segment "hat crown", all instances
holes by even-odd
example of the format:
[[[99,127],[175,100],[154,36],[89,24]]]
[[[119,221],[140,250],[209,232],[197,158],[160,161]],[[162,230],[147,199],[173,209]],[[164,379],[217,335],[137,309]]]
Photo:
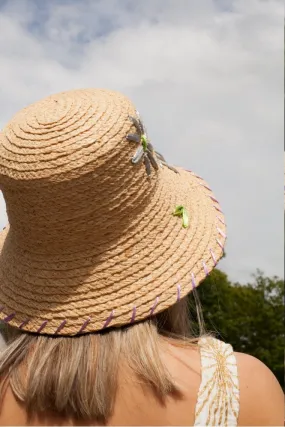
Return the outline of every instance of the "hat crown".
[[[115,92],[91,89],[67,92],[51,96],[20,111],[8,124],[0,135],[0,187],[3,191],[10,225],[0,232],[0,319],[22,330],[39,334],[70,335],[99,331],[107,327],[120,326],[144,319],[173,305],[198,285],[221,258],[226,237],[223,216],[218,203],[207,184],[194,173],[168,165],[162,155],[156,152],[134,107],[127,98]]]
[[[147,207],[147,200],[155,190],[159,172],[147,178],[144,167],[132,165],[131,159],[137,147],[134,143],[126,139],[127,134],[137,132],[129,116],[135,116],[135,108],[126,97],[117,92],[95,89],[71,91],[53,95],[22,110],[13,118],[3,130],[0,143],[0,184],[6,202],[10,228],[10,234],[20,247],[43,253],[59,253],[63,251],[71,252],[111,241],[119,235],[135,221],[135,216]]]

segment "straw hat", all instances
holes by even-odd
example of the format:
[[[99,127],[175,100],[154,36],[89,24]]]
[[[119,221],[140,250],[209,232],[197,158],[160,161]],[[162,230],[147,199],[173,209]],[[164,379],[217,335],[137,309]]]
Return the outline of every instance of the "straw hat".
[[[143,123],[131,102],[119,93],[106,90],[89,89],[69,91],[51,96],[23,109],[5,127],[0,137],[0,186],[6,202],[9,224],[0,234],[0,319],[22,330],[46,334],[74,335],[127,324],[141,320],[168,308],[186,295],[205,278],[221,258],[226,237],[224,218],[217,201],[204,180],[192,172],[170,167],[155,150],[156,144],[146,133]]]

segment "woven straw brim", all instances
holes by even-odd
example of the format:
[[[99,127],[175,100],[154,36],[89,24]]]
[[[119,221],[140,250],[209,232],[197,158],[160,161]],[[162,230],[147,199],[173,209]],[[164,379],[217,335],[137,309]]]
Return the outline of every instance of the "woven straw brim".
[[[10,324],[26,331],[50,334],[73,335],[84,332],[98,331],[105,327],[111,327],[124,325],[141,320],[168,308],[185,296],[206,277],[222,256],[226,237],[224,218],[219,205],[206,183],[193,173],[179,169],[179,175],[166,168],[160,171],[156,192],[147,209],[132,221],[121,237],[105,248],[103,244],[100,249],[76,252],[53,256],[40,255],[16,246],[15,241],[11,239],[9,225],[0,235],[0,301],[1,309],[0,318]],[[173,215],[176,205],[182,205],[187,209],[189,217],[189,228],[183,228],[181,218]]]

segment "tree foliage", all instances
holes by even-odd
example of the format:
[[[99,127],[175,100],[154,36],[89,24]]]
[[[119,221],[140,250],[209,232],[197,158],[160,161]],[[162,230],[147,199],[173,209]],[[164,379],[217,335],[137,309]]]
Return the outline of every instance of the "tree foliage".
[[[217,337],[231,344],[235,351],[247,353],[263,361],[273,372],[284,389],[284,305],[283,301],[284,295],[284,281],[276,277],[271,278],[265,277],[259,270],[251,282],[244,285],[230,282],[226,274],[216,269],[206,279],[198,288],[198,292],[202,307],[207,330],[215,332]]]

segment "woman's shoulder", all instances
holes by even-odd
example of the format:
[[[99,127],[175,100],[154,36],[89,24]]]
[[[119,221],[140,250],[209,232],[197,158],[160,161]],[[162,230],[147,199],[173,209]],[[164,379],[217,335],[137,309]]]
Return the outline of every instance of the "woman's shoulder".
[[[238,409],[238,425],[283,425],[284,421],[284,394],[276,378],[269,368],[262,362],[258,359],[250,355],[244,353],[234,352],[231,345],[212,337],[205,337],[200,339],[199,343],[201,356],[202,380],[204,376],[204,383],[210,384],[211,372],[214,378],[219,371],[219,376],[225,377],[227,390],[232,391],[230,398],[230,406]]]
[[[239,425],[262,425],[271,426],[284,425],[284,394],[276,378],[269,368],[262,362],[258,359],[250,355],[242,353],[237,352],[233,353],[236,359],[238,371],[240,391],[240,410]]]

